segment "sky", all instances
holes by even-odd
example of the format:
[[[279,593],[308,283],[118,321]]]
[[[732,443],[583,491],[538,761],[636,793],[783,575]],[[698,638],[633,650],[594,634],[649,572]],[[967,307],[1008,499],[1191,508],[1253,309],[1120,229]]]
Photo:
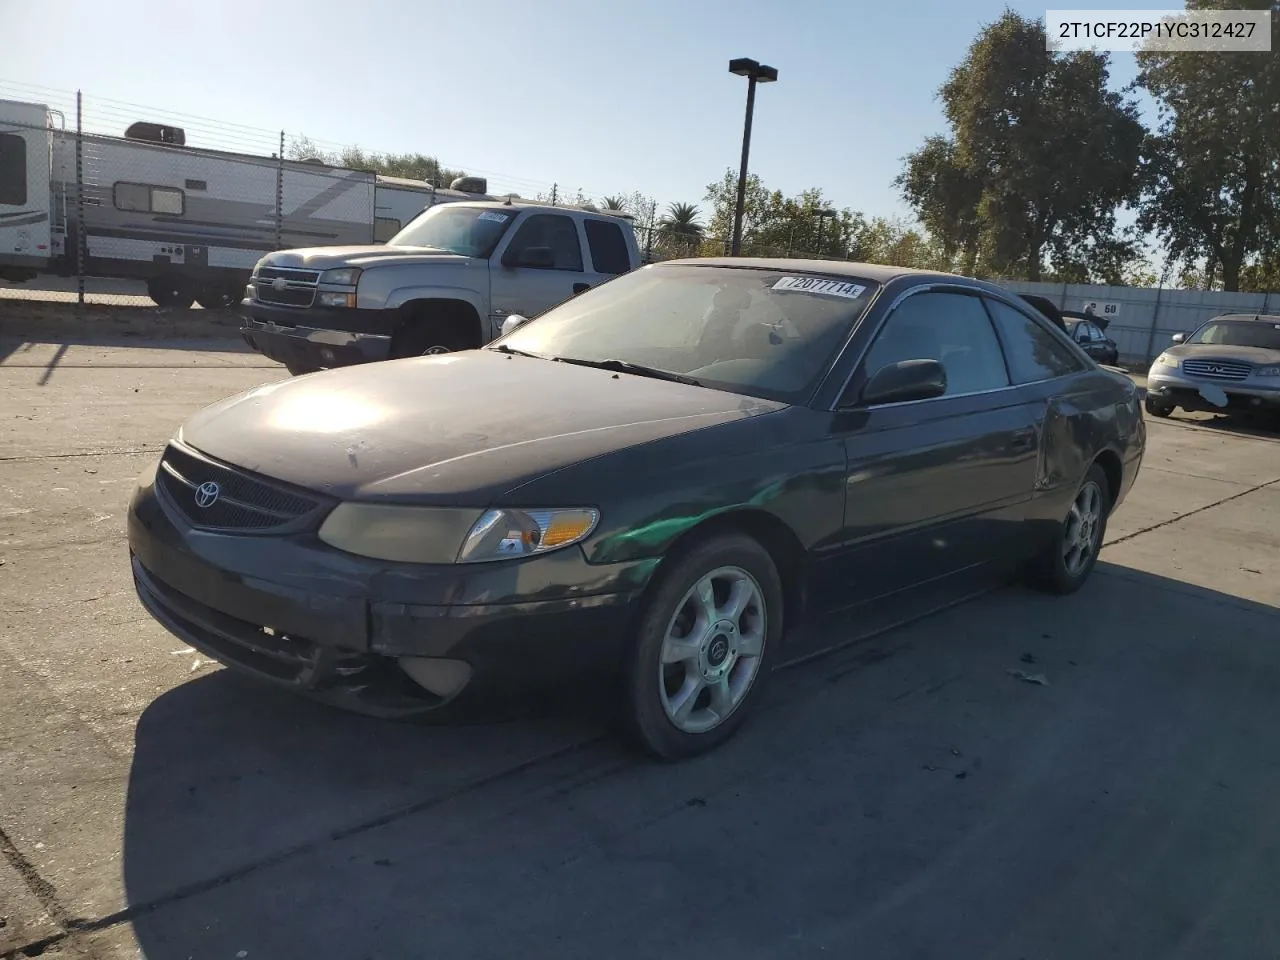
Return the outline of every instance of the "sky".
[[[936,92],[982,26],[999,17],[1006,4],[1026,16],[1043,16],[1045,7],[1000,0],[915,0],[910,4],[841,0],[647,0],[637,3],[603,0],[368,0],[364,2],[211,0],[196,4],[142,0],[0,0],[0,34],[11,38],[0,61],[0,97],[44,102],[70,111],[75,88],[83,90],[86,129],[119,133],[133,120],[177,121],[191,144],[269,153],[282,128],[329,145],[354,144],[377,151],[420,151],[489,179],[490,190],[533,196],[551,186],[593,197],[639,191],[659,201],[704,204],[705,187],[739,162],[747,81],[727,73],[728,59],[746,56],[777,67],[780,81],[758,88],[750,166],[768,187],[792,193],[818,185],[833,203],[872,215],[910,216],[891,180],[925,137],[946,130]],[[1113,87],[1133,79],[1133,57],[1113,53]],[[1122,0],[1121,8],[1167,8],[1176,4]]]

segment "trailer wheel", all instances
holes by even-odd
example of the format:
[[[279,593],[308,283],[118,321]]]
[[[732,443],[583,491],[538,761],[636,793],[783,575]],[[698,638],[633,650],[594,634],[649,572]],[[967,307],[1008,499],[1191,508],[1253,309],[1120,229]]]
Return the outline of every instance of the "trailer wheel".
[[[243,287],[206,288],[196,295],[196,301],[205,309],[225,309],[233,307],[240,303],[243,293]]]
[[[190,282],[183,277],[174,275],[147,280],[148,294],[157,306],[181,310],[189,309],[195,300],[195,293]]]

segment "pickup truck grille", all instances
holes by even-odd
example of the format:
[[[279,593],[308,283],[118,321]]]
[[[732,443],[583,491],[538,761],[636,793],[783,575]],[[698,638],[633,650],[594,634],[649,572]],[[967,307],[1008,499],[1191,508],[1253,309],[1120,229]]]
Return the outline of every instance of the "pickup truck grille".
[[[192,524],[202,528],[248,532],[268,532],[299,520],[321,509],[325,504],[322,500],[286,489],[230,467],[194,454],[171,444],[164,451],[157,477],[157,484],[174,507]]]
[[[1246,379],[1251,371],[1251,365],[1240,361],[1222,360],[1189,359],[1183,361],[1182,366],[1184,373],[1192,376],[1232,381],[1240,381]]]
[[[289,268],[263,267],[258,270],[255,282],[256,296],[259,301],[266,303],[298,307],[309,307],[313,304],[320,271]]]

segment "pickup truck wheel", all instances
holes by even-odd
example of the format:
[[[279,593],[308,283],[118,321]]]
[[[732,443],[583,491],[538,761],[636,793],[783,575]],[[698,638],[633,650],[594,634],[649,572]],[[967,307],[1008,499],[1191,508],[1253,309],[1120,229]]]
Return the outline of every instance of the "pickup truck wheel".
[[[299,376],[319,371],[322,368],[299,363],[286,363],[285,366],[289,373],[294,376]]]
[[[471,348],[475,344],[469,343],[470,339],[465,330],[448,323],[425,321],[409,323],[398,332],[393,341],[391,355],[393,359],[418,356],[442,354]]]
[[[226,287],[202,290],[195,298],[203,309],[225,309],[238,305],[241,299],[242,289]]]
[[[182,310],[189,309],[195,301],[196,295],[191,283],[181,276],[169,276],[151,279],[147,281],[148,294],[157,306]]]

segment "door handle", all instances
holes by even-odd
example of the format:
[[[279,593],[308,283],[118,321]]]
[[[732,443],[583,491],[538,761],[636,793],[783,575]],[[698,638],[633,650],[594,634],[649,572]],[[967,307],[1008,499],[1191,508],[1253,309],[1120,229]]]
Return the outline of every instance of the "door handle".
[[[583,282],[573,283],[572,291],[574,295],[580,294],[590,289],[590,284]]]
[[[1011,447],[1016,451],[1023,451],[1031,449],[1034,444],[1036,434],[1034,428],[1026,428],[1014,432],[1011,438]]]

